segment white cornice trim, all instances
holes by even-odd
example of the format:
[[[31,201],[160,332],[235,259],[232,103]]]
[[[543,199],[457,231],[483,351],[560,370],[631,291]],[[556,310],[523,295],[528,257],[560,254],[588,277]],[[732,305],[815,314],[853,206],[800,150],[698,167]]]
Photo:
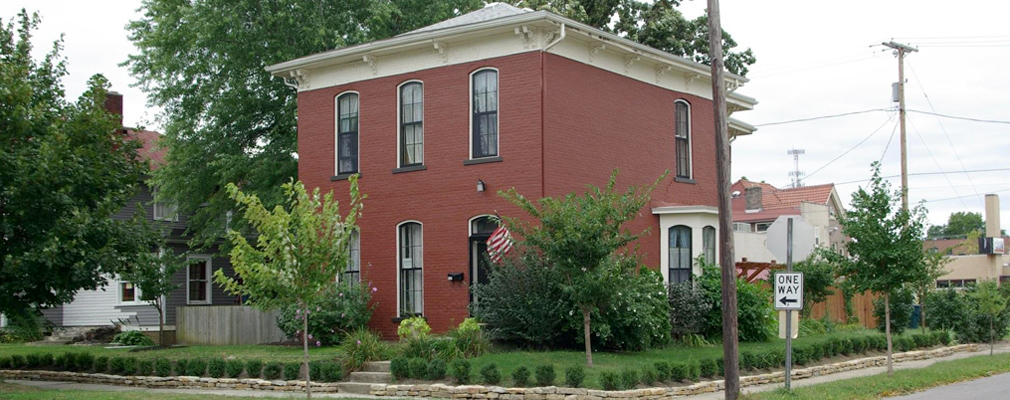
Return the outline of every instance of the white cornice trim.
[[[707,214],[718,215],[718,207],[694,205],[696,206],[667,206],[653,207],[651,212],[655,215],[676,214]]]

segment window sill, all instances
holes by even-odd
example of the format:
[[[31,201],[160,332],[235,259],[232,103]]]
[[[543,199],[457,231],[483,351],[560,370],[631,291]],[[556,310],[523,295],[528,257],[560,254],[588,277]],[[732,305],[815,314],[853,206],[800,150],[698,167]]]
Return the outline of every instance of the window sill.
[[[674,178],[675,182],[685,183],[694,184],[697,182],[694,179],[681,177],[676,177]]]
[[[474,159],[464,160],[463,163],[464,166],[468,165],[472,165],[489,163],[502,162],[503,158],[500,156],[496,156],[492,157],[486,157]]]
[[[392,174],[396,174],[409,172],[425,170],[427,169],[426,165],[420,164],[422,165],[415,165],[397,168],[392,169]]]
[[[392,323],[397,324],[398,324],[404,320],[414,317],[395,317],[393,318],[392,319]],[[428,319],[426,316],[421,316],[420,317],[420,318],[424,319],[427,323]]]
[[[329,179],[332,181],[348,180],[353,175],[357,174],[359,178],[361,177],[361,173],[344,173],[346,174],[341,174],[333,176]]]

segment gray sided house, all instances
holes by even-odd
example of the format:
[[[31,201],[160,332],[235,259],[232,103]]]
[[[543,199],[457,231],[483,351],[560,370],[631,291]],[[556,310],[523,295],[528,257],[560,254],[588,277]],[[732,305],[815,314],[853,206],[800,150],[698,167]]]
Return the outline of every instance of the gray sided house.
[[[177,308],[240,304],[239,298],[226,293],[220,286],[213,283],[213,272],[222,268],[227,275],[234,274],[228,258],[216,256],[217,248],[199,251],[191,250],[187,244],[188,238],[185,234],[188,220],[188,215],[178,215],[172,205],[154,202],[154,189],[145,182],[140,182],[137,192],[123,208],[111,218],[122,220],[131,218],[140,207],[149,220],[162,225],[170,250],[180,254],[186,254],[187,265],[174,276],[174,281],[180,286],[166,298],[165,321],[166,330],[175,330]],[[95,327],[122,324],[124,329],[157,330],[159,326],[158,313],[155,307],[141,299],[142,292],[131,283],[112,275],[104,287],[77,292],[74,301],[43,311],[44,316],[57,327]],[[143,141],[141,153],[150,163],[153,170],[164,160],[164,150],[157,148],[158,132],[124,129],[120,132],[130,138]],[[111,113],[122,114],[122,96],[111,92],[107,107]]]

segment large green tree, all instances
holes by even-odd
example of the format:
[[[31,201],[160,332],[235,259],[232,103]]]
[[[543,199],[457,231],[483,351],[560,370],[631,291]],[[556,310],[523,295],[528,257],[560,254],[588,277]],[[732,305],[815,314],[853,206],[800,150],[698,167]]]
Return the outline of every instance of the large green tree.
[[[40,16],[22,11],[7,23],[0,21],[0,182],[0,313],[20,314],[33,308],[45,308],[71,301],[78,290],[101,288],[110,276],[128,270],[138,258],[149,252],[155,238],[138,217],[125,221],[113,220],[111,216],[126,205],[145,171],[137,152],[139,143],[126,140],[117,132],[118,120],[103,109],[108,83],[100,74],[90,78],[88,90],[75,102],[66,101],[62,80],[66,75],[65,61],[60,54],[62,40],[57,41],[41,61],[32,59],[32,33],[40,22]]]
[[[255,194],[267,205],[280,203],[282,196],[278,188],[297,174],[295,91],[265,72],[263,67],[306,55],[396,35],[481,8],[483,0],[451,0],[432,2],[412,0],[144,0],[140,9],[144,16],[129,24],[130,37],[138,49],[126,63],[153,104],[163,108],[164,144],[169,150],[166,165],[154,173],[160,195],[180,205],[180,212],[193,213],[188,226],[198,242],[208,245],[222,236],[232,203],[222,189],[229,182],[240,182],[244,192]],[[654,47],[707,63],[706,24],[703,19],[687,20],[674,8],[679,3],[664,0],[651,4],[640,0],[578,1],[514,1],[521,7],[547,8],[599,28],[610,31]],[[737,54],[730,51],[736,44],[725,34],[728,70],[744,75],[754,59],[749,50]],[[610,16],[619,15],[619,21],[612,23]]]
[[[925,209],[920,205],[908,210],[902,208],[899,203],[900,192],[892,192],[889,183],[881,179],[879,163],[873,163],[873,174],[868,188],[860,187],[852,196],[850,211],[839,217],[844,233],[852,239],[845,244],[853,260],[841,264],[839,275],[843,276],[847,284],[858,292],[868,290],[883,295],[885,311],[885,329],[887,340],[887,368],[889,376],[893,374],[890,300],[888,296],[924,275],[925,264],[922,243]]]

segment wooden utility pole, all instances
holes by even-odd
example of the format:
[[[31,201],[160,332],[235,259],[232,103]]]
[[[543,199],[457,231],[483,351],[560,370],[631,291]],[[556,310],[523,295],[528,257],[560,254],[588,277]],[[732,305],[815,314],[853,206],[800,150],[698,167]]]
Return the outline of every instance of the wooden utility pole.
[[[918,51],[916,48],[892,41],[883,43],[881,45],[894,49],[898,60],[898,90],[900,135],[901,181],[902,209],[907,211],[909,206],[908,196],[907,146],[906,143],[906,114],[904,90],[905,81],[903,71],[903,58],[909,52],[914,52]]]
[[[730,158],[722,44],[722,33],[718,0],[708,0],[708,21],[715,132],[718,196],[719,230],[719,259],[721,268],[723,341],[724,355],[725,399],[736,400],[739,396],[740,382],[738,352],[737,295],[733,242],[730,170]]]

